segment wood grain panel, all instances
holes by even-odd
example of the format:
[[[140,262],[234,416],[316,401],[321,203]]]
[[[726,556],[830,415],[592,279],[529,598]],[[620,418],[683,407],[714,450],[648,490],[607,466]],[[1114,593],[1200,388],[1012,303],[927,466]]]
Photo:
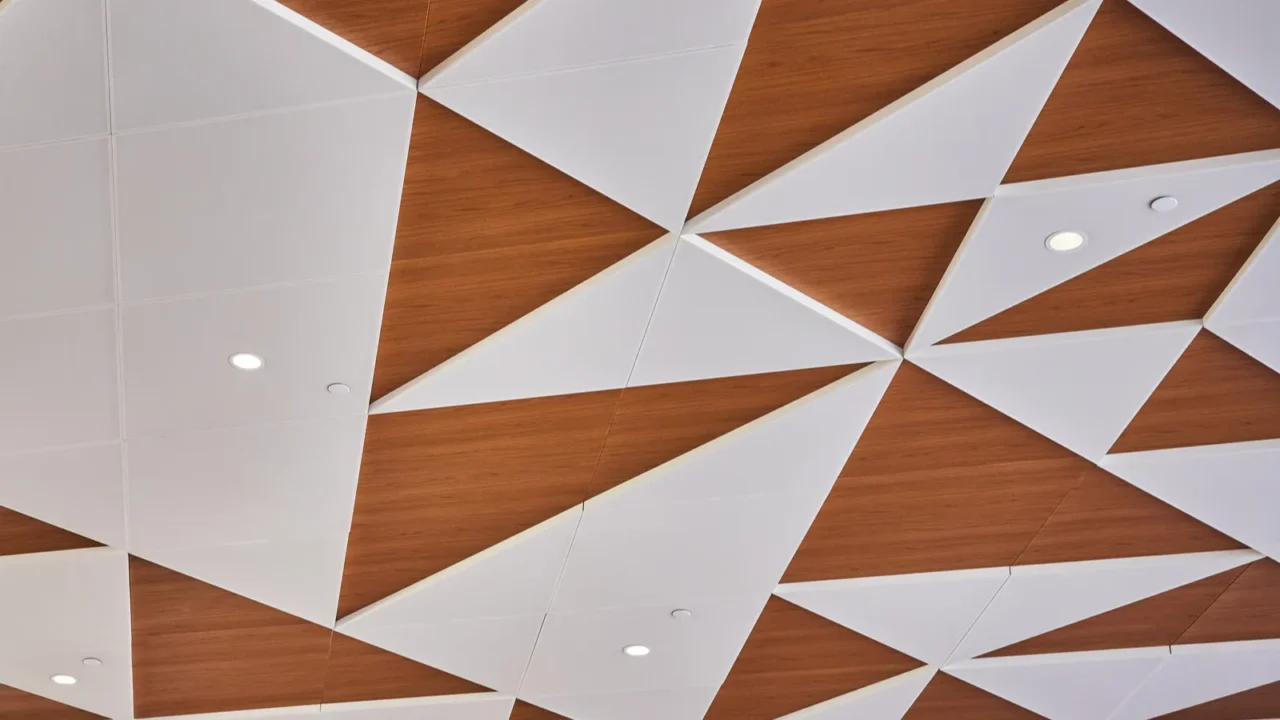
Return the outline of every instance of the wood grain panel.
[[[1280,438],[1280,375],[1206,330],[1201,330],[1112,448],[1110,453],[1116,453]]]
[[[978,201],[936,205],[708,234],[709,240],[894,343],[904,345],[982,204]]]
[[[422,54],[418,76],[424,75],[486,30],[523,4],[525,0],[430,0],[426,31],[422,46]]]
[[[323,703],[335,703],[488,692],[487,688],[335,632],[331,641],[323,697]]]
[[[510,720],[567,720],[564,716],[554,713],[519,700],[517,700],[510,716]]]
[[[1015,562],[1020,565],[1240,549],[1243,545],[1203,523],[1097,467],[1090,467],[1085,472],[1079,484],[1069,492]]]
[[[0,556],[96,547],[101,545],[91,540],[7,508],[0,507]]]
[[[663,235],[659,228],[434,102],[420,97],[417,107],[373,385],[373,398],[381,397]]]
[[[850,365],[629,388],[623,391],[590,486],[590,496],[598,494],[697,447],[854,372],[863,365]]]
[[[1172,645],[1244,571],[1246,567],[1239,567],[1049,632],[987,654],[991,656],[1022,655]]]
[[[130,558],[133,670],[135,713],[138,718],[314,704],[322,700],[331,630],[137,558]]]
[[[949,338],[946,342],[961,342],[1203,318],[1280,214],[1280,183],[1276,183],[1019,304]]]
[[[0,718],[19,720],[106,720],[101,716],[97,715],[4,685],[0,684]]]
[[[1196,706],[1160,716],[1160,720],[1257,720],[1280,717],[1280,682],[1276,682]]]
[[[1104,1],[1005,177],[1006,183],[1162,163],[1280,147],[1280,112],[1124,0]]]
[[[1091,464],[909,363],[903,363],[783,578],[787,582],[1011,565]]]
[[[706,720],[769,720],[919,667],[922,663],[777,597],[771,597],[706,716]]]
[[[339,616],[344,616],[584,501],[621,390],[370,416],[339,605]]]
[[[1249,565],[1239,577],[1197,620],[1178,640],[1178,644],[1185,644],[1280,638],[1280,565],[1274,560],[1264,558]]]
[[[281,0],[282,4],[382,59],[411,76],[418,77],[425,24],[430,0]]]
[[[1012,703],[944,673],[938,672],[905,715],[902,720],[1040,720],[1041,716]]]
[[[1060,0],[861,0],[857,2],[831,2],[823,0],[764,0],[693,202],[692,213],[699,213],[884,107],[1055,7]]]

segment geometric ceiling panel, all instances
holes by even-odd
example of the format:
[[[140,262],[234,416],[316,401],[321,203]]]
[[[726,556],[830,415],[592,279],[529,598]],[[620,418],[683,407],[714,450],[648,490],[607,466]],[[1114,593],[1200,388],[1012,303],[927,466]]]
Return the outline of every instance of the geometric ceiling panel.
[[[796,720],[844,720],[848,718],[856,718],[868,720],[901,720],[937,672],[936,668],[926,666],[830,700],[787,717]]]
[[[66,448],[19,455],[0,456],[0,512],[12,516],[4,508],[34,518],[30,522],[37,526],[49,523],[36,537],[50,531],[64,539],[56,544],[72,543],[66,547],[86,547],[99,543],[125,548],[125,501],[121,475],[120,447],[115,443]],[[21,546],[21,540],[10,535],[12,528],[9,521],[2,521],[0,533],[7,539],[0,543],[0,554],[16,554],[15,540]],[[39,541],[24,552],[33,552],[67,548],[61,547],[41,547]]]
[[[984,402],[1089,459],[1101,459],[1200,330],[1198,320],[1162,324],[934,346],[911,353],[911,361]]]
[[[629,386],[646,385],[900,358],[899,349],[844,317],[694,235],[681,238],[651,318],[644,329],[644,341],[630,374]]]
[[[280,0],[281,4],[368,51],[410,76],[419,77],[419,60],[423,43],[423,27],[427,18],[428,3],[423,0],[382,0],[376,3],[377,13],[369,12],[374,3],[332,3],[325,0]]]
[[[1276,372],[1280,374],[1280,319],[1267,321],[1260,321],[1224,327],[1216,327],[1211,329],[1214,333]]]
[[[1280,682],[1274,682],[1198,705],[1163,716],[1163,720],[1256,720],[1260,718],[1273,718],[1280,717]]]
[[[1213,329],[1257,321],[1276,319],[1280,314],[1280,242],[1280,219],[1276,221],[1264,238],[1206,317],[1206,325]],[[1265,215],[1278,215],[1272,212],[1264,215],[1268,222],[1272,219]]]
[[[1275,148],[1280,147],[1280,112],[1215,64],[1154,21],[1127,0],[1105,0],[1004,179],[1008,183],[1150,165]]]
[[[564,716],[549,711],[527,703],[517,699],[510,716],[510,720],[566,720]]]
[[[0,506],[0,556],[17,555],[96,547],[98,543],[55,526]]]
[[[1171,654],[1128,700],[1111,717],[1115,720],[1145,720],[1274,682],[1280,679],[1280,640],[1261,640],[1244,642],[1200,645],[1174,645]]]
[[[936,78],[692,220],[689,227],[695,232],[723,230],[989,197],[1000,181],[1094,14],[1101,0],[1072,0]]]
[[[324,704],[488,692],[486,688],[334,632],[331,637],[323,700]]]
[[[420,33],[421,57],[415,56],[417,63],[416,71],[405,70],[415,77],[421,77],[437,66],[523,5],[526,0],[430,0],[424,33]],[[402,0],[406,2],[413,1],[422,6],[422,0]],[[422,28],[420,23],[415,29]]]
[[[1280,150],[1276,150],[1001,186],[984,206],[934,294],[908,345],[914,347],[932,344],[1125,253],[1280,179]],[[1083,234],[1085,244],[1070,252],[1053,252],[1046,247],[1048,237],[1063,230]],[[1153,198],[1170,195],[1180,200],[1176,208],[1161,213],[1149,207]]]
[[[656,717],[672,720],[701,720],[715,693],[715,687],[679,687],[675,688],[618,693],[606,693],[538,698],[536,702],[544,706],[556,708],[557,714],[529,704],[525,707],[535,710],[540,714],[513,713],[510,720],[562,720],[567,718],[609,720],[649,720]]]
[[[5,686],[0,685],[0,713],[5,717],[23,718],[25,720],[102,720],[102,716],[89,713],[55,701]]]
[[[1271,559],[1262,559],[1251,564],[1214,602],[1179,639],[1178,643],[1202,643],[1265,639],[1280,639],[1280,606],[1275,602],[1280,593],[1280,564]]]
[[[935,675],[916,701],[904,716],[903,720],[1040,720],[1040,716],[945,673]]]

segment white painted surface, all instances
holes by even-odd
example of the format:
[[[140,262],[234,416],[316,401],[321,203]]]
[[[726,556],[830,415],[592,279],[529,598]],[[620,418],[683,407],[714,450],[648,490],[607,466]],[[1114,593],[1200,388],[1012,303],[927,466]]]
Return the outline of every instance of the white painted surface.
[[[1271,639],[1239,642],[1171,646],[1171,654],[1109,720],[1146,720],[1241,692],[1280,680],[1280,640]]]
[[[925,666],[854,691],[787,715],[778,720],[901,720],[937,672],[935,667]]]
[[[125,505],[121,474],[120,446],[117,442],[40,451],[17,455],[0,456],[0,505],[99,542],[119,548],[125,548]]]

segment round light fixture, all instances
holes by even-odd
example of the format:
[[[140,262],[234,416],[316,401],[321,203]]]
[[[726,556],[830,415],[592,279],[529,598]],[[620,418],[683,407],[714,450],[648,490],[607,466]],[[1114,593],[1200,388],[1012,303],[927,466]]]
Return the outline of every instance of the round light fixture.
[[[50,677],[50,680],[56,684],[61,685],[72,685],[76,684],[77,680],[75,677],[64,674],[55,674]]]
[[[97,658],[93,657],[86,657],[82,659],[82,664],[86,666],[94,667],[98,667],[103,664],[101,660]]]
[[[326,388],[330,394],[341,395],[347,395],[350,391],[350,387],[343,383],[331,383]]]
[[[671,612],[671,617],[682,620],[690,618],[692,616],[692,612],[687,609],[676,609]]]
[[[623,648],[623,653],[631,657],[642,657],[648,655],[650,651],[649,647],[642,645],[635,644],[631,645],[628,645]]]
[[[1172,211],[1178,207],[1179,202],[1176,197],[1168,196],[1161,196],[1152,200],[1148,206],[1153,210],[1162,213]]]
[[[1086,243],[1086,236],[1082,233],[1074,231],[1060,231],[1052,234],[1045,241],[1045,246],[1050,250],[1054,252],[1070,252],[1078,249]]]
[[[229,358],[230,364],[240,370],[251,371],[259,369],[263,366],[264,362],[262,357],[252,353],[242,352],[233,353]]]

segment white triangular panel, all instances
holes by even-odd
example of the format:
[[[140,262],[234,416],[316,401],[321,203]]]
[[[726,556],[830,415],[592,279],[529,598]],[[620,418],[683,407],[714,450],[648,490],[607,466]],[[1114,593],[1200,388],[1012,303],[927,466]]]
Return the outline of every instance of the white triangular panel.
[[[1171,655],[1128,700],[1109,720],[1146,720],[1275,682],[1280,680],[1280,639],[1194,645],[1173,645]]]
[[[653,222],[673,232],[682,226],[745,47],[741,44],[488,82],[438,87],[428,82],[421,87],[424,94]]]
[[[693,235],[681,239],[629,382],[637,386],[872,361],[898,359],[898,348],[857,324],[715,246]]]
[[[1274,371],[1280,374],[1280,318],[1272,320],[1260,321],[1227,326],[1212,329],[1214,333]]]
[[[1252,254],[1205,317],[1205,325],[1214,331],[1238,324],[1262,321],[1280,320],[1280,220],[1278,220]]]
[[[1280,478],[1276,475],[1280,464],[1280,439],[1108,455],[1101,464],[1105,469],[1148,493],[1212,527],[1280,561],[1280,524],[1276,520],[1276,508],[1280,508]]]
[[[955,651],[953,661],[972,658],[1131,603],[1144,599],[1256,560],[1260,555],[1252,550],[1227,551],[1020,566],[1013,567],[1009,578]]]
[[[718,687],[695,686],[654,689],[620,693],[595,693],[576,695],[540,697],[532,700],[533,704],[568,718],[579,718],[595,720],[652,720],[657,717],[666,720],[702,720],[713,701]]]
[[[133,718],[128,554],[108,547],[79,550],[0,557],[0,672],[0,684],[111,718]],[[69,674],[78,679],[75,685],[59,685],[49,681],[53,674]],[[81,663],[83,657],[96,657],[104,662],[92,668]]]
[[[374,413],[400,412],[419,409],[594,391],[625,387],[675,248],[676,238],[669,235],[645,247],[377,401],[370,410]]]
[[[83,446],[18,455],[0,456],[0,507],[5,507],[104,544],[124,549],[125,543],[124,491],[121,479],[120,448],[118,444]]]
[[[947,659],[1009,576],[1009,569],[1004,567],[787,584],[779,586],[775,594],[808,610],[924,662],[940,666]]]
[[[1129,0],[1137,7],[1272,104],[1280,108],[1280,76],[1274,70],[1280,66],[1280,49],[1275,42],[1275,30],[1280,27],[1280,5],[1272,0],[1234,0],[1230,2],[1206,3],[1201,0]]]
[[[931,299],[907,346],[914,348],[932,344],[1121,255],[1275,181],[1280,179],[1280,149],[1251,153],[1044,180],[1002,186],[983,207]],[[1052,252],[1045,247],[1048,236],[1067,230],[1085,234],[1087,243],[1072,252]],[[1163,213],[1150,208],[1152,199],[1170,195],[1180,200],[1177,208]]]
[[[515,698],[497,693],[472,693],[472,694],[336,703],[324,703],[313,716],[302,716],[318,720],[509,720]],[[235,713],[226,715],[218,714],[216,720],[240,720]],[[276,714],[266,715],[264,711],[259,711],[259,717],[277,718]],[[251,711],[245,714],[244,720],[253,720],[254,716]]]
[[[778,720],[901,720],[936,673],[936,667],[926,666],[888,679],[787,715]]]
[[[898,101],[847,130],[698,217],[689,226],[698,233],[988,197],[996,189],[1098,7],[1100,0],[1072,0]]]
[[[1132,649],[977,659],[943,667],[945,672],[1052,720],[1101,720],[1108,717],[1169,655],[1168,647]]]
[[[1198,320],[933,346],[907,353],[912,362],[994,408],[1088,459],[1099,460],[1117,439],[1199,331]]]

